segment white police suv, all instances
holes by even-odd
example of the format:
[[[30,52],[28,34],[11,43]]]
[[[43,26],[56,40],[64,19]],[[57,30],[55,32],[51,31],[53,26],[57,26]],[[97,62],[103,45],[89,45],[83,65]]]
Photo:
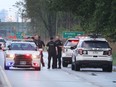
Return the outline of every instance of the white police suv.
[[[109,45],[106,39],[104,38],[98,37],[96,34],[95,36],[91,36],[83,38],[80,38],[79,42],[76,49],[74,51],[72,57],[72,70],[80,71],[80,68],[102,68],[104,72],[105,71],[108,72],[112,72],[112,50]]]
[[[63,67],[67,67],[69,63],[70,65],[72,62],[72,55],[73,51],[76,47],[79,41],[79,39],[77,38],[70,38],[65,42],[64,47],[64,51],[62,57],[62,63]],[[73,49],[72,50],[72,48],[73,48]]]

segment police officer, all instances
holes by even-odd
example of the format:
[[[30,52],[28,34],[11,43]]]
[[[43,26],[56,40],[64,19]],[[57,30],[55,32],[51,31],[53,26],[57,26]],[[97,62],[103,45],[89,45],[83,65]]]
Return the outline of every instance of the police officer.
[[[52,66],[53,70],[55,68],[57,68],[57,63],[56,54],[56,50],[57,50],[55,42],[53,41],[53,37],[51,37],[49,42],[48,42],[46,46],[48,47],[47,51],[48,49],[48,69],[50,69],[51,57],[53,61],[52,62]]]
[[[0,44],[0,50],[2,50],[2,44]]]
[[[43,41],[42,41],[40,36],[36,35],[34,38],[34,41],[35,43],[38,48],[39,49],[43,49],[44,46],[45,48],[45,45]],[[43,52],[41,50],[41,61],[43,68],[45,65],[43,58]]]
[[[61,69],[61,62],[62,50],[63,45],[62,41],[61,41],[59,36],[56,36],[56,41],[55,41],[57,48],[57,55],[58,63],[59,67],[57,68]]]

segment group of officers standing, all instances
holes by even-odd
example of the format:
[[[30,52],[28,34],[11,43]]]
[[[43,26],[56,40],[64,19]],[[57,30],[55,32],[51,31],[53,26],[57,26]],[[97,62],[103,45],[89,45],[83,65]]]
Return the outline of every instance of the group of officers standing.
[[[40,36],[36,35],[37,36],[33,36],[35,37],[33,38],[35,43],[39,50],[40,49],[41,49],[46,46],[47,51],[48,53],[48,69],[50,69],[51,65],[51,59],[52,61],[52,69],[57,69],[55,68],[61,69],[61,61],[62,51],[63,45],[62,41],[61,41],[59,36],[56,36],[55,40],[53,37],[51,37],[49,43],[48,41],[46,45],[45,45],[43,41],[42,41]],[[41,57],[42,55],[41,60],[42,65],[44,68],[45,64],[43,58],[43,52],[41,52]],[[57,60],[58,62],[58,67],[57,64]]]

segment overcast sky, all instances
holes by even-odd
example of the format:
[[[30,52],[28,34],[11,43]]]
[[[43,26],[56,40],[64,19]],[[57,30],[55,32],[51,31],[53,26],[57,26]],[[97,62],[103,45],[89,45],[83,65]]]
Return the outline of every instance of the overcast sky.
[[[4,9],[5,11],[6,9],[8,13],[7,16],[7,20],[9,20],[9,19],[13,21],[16,21],[18,17],[19,21],[22,19],[17,15],[17,10],[19,10],[15,7],[13,7],[13,4],[14,6],[17,1],[23,1],[21,0],[0,0],[0,11]]]
[[[18,1],[22,1],[20,0],[0,0],[0,10],[4,9],[9,10],[9,8],[15,8],[11,5],[13,5]]]

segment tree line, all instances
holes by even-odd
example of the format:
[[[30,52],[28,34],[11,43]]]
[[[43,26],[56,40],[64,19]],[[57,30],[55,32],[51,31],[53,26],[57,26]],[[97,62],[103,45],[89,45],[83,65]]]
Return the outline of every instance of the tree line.
[[[23,4],[25,11],[25,16],[31,19],[32,29],[33,33],[39,32],[48,34],[48,36],[54,36],[57,34],[62,34],[62,32],[67,31],[81,31],[87,33],[100,33],[104,35],[104,36],[113,40],[114,41],[116,41],[116,0],[24,0]],[[19,4],[20,3],[17,3],[17,7]]]

